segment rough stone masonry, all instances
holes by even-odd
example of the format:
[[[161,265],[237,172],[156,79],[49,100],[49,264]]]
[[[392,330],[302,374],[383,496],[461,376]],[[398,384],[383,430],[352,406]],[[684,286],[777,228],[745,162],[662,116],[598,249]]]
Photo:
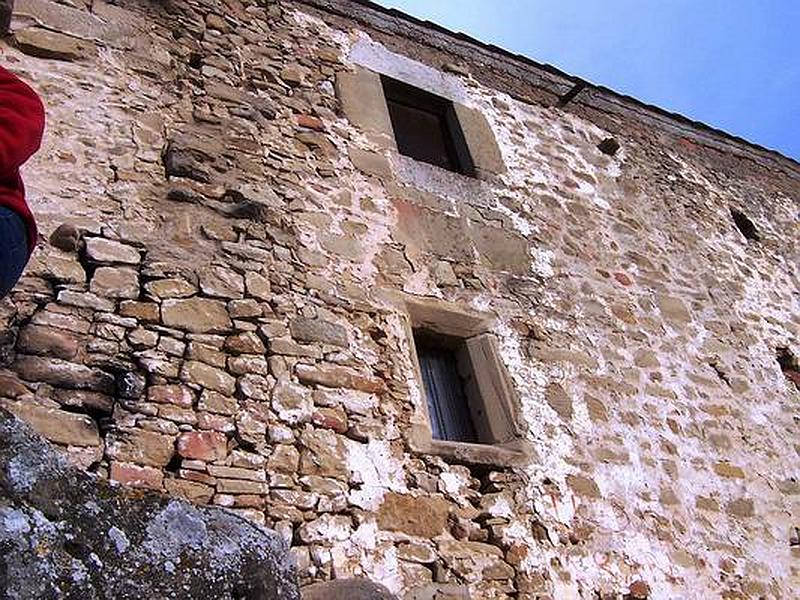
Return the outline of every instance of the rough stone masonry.
[[[43,237],[22,282],[0,305],[0,403],[61,449],[71,463],[102,478],[205,505],[221,506],[278,531],[289,545],[303,584],[365,576],[404,598],[725,598],[790,598],[800,589],[799,258],[800,165],[787,158],[604,89],[581,85],[561,72],[355,0],[17,1],[2,51],[4,64],[32,83],[48,105],[45,145],[24,174]],[[497,359],[507,371],[526,461],[493,460],[489,454],[421,451],[414,441],[426,411],[408,334],[408,302],[482,315],[497,343]],[[476,178],[457,175],[398,154],[375,81],[388,74],[453,101],[476,161]]]

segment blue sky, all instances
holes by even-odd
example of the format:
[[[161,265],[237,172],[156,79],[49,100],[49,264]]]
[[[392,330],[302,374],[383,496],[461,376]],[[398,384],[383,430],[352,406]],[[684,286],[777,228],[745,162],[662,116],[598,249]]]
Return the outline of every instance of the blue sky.
[[[564,71],[710,125],[800,160],[800,0],[552,0],[378,0],[382,5],[392,7],[559,68]]]

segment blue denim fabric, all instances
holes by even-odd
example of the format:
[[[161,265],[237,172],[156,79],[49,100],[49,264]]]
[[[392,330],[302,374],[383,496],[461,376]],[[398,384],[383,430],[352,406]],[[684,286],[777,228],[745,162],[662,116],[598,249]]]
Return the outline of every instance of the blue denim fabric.
[[[0,298],[4,297],[15,285],[22,273],[28,259],[27,236],[27,230],[24,222],[14,211],[5,207],[0,207]]]

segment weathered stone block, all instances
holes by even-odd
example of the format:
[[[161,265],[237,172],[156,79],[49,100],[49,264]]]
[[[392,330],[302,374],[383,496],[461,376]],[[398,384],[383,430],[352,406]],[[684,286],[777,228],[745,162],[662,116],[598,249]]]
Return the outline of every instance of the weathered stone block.
[[[217,492],[221,494],[246,494],[261,495],[268,493],[268,487],[266,483],[249,480],[227,479],[218,479],[216,485]]]
[[[57,358],[66,359],[73,359],[78,352],[79,344],[78,339],[73,335],[65,331],[31,324],[20,330],[17,346],[20,351],[28,353],[53,356]]]
[[[186,382],[193,383],[213,391],[228,395],[232,395],[236,389],[236,379],[224,371],[200,362],[194,361],[186,361],[181,370],[181,379]]]
[[[158,385],[149,387],[147,397],[150,402],[174,404],[174,405],[188,408],[192,407],[194,400],[194,394],[191,389],[181,385],[174,384],[172,385]]]
[[[115,387],[115,381],[113,376],[105,372],[92,368],[58,359],[32,356],[20,355],[14,365],[14,370],[25,380],[37,382],[43,382],[62,387],[73,389],[87,389],[111,394]]]
[[[376,134],[378,139],[382,139],[388,147],[394,147],[394,137],[390,117],[384,96],[380,76],[376,73],[360,67],[351,72],[338,72],[336,80],[336,90],[341,103],[342,110],[347,118],[358,128]]]
[[[172,278],[170,279],[162,279],[149,282],[145,285],[145,289],[151,294],[161,299],[176,298],[184,298],[194,295],[197,291],[196,287],[183,279]]]
[[[393,176],[391,164],[387,158],[382,154],[376,152],[365,150],[352,146],[349,150],[349,156],[355,168],[367,175],[375,176],[385,181],[391,180]]]
[[[267,351],[260,337],[254,332],[244,332],[227,338],[225,342],[225,348],[229,351],[238,354],[245,354],[262,355]]]
[[[128,462],[157,467],[164,467],[169,463],[174,454],[174,438],[154,432],[135,429],[122,429],[109,433],[106,439],[106,452],[109,457],[124,462]]]
[[[343,347],[348,347],[348,342],[347,331],[343,326],[320,318],[296,318],[290,321],[289,326],[292,337],[298,341],[310,343],[317,342]]]
[[[163,301],[161,310],[162,322],[168,326],[187,330],[194,333],[224,332],[230,329],[232,325],[224,303],[220,301],[200,298],[191,298],[187,299],[171,299]]]
[[[390,492],[384,496],[383,501],[378,511],[377,520],[379,527],[386,530],[402,532],[411,535],[426,538],[432,538],[444,532],[446,528],[451,505],[442,498],[423,496],[418,497]]]
[[[404,201],[397,200],[393,203],[397,213],[400,240],[408,246],[441,258],[470,263],[474,261],[474,250],[469,243],[464,243],[469,237],[469,232],[465,219],[422,208]]]
[[[29,16],[36,22],[44,26],[49,30],[87,40],[94,40],[113,41],[119,38],[123,33],[118,26],[108,24],[89,12],[46,0],[16,0],[14,10],[15,16]]]
[[[600,491],[597,485],[593,479],[579,475],[569,475],[566,479],[568,485],[578,495],[596,499],[601,497]]]
[[[323,365],[315,366],[302,364],[298,364],[296,368],[297,375],[301,382],[323,385],[327,387],[338,388],[346,388],[371,393],[382,393],[385,389],[385,383],[381,379],[363,374],[346,367]]]
[[[245,286],[243,276],[232,270],[217,266],[212,266],[202,269],[199,273],[200,286],[203,293],[209,296],[231,299],[243,298]]]
[[[31,27],[13,32],[16,47],[26,54],[40,58],[72,61],[92,55],[95,51],[95,46],[82,40],[56,32],[36,27]]]
[[[64,445],[79,446],[99,446],[101,441],[96,423],[90,417],[40,405],[30,402],[7,402],[2,405],[18,417],[24,420],[38,433],[50,441]]]
[[[272,408],[281,420],[287,423],[295,425],[306,421],[310,419],[314,407],[311,397],[311,392],[308,388],[287,382],[281,382],[272,390]]]
[[[346,459],[346,447],[342,438],[332,431],[323,429],[316,430],[312,429],[305,429],[300,436],[300,442],[304,448],[301,454],[299,472],[303,475],[315,475],[325,477],[329,477],[346,480],[350,474]]]
[[[109,479],[130,487],[152,489],[156,490],[161,489],[164,478],[163,472],[158,468],[150,467],[115,461],[111,461],[109,471]]]
[[[483,227],[471,226],[471,236],[480,257],[491,269],[510,272],[517,275],[525,275],[530,273],[530,267],[531,263],[529,251],[529,243],[524,237],[497,227]]]
[[[248,295],[258,299],[268,301],[271,297],[271,287],[269,279],[257,273],[251,272],[247,272],[245,276],[245,286]]]
[[[95,271],[90,284],[90,291],[101,296],[112,298],[123,298],[136,299],[139,295],[139,288],[138,273],[132,269],[127,268],[101,267]]]
[[[692,318],[689,310],[681,299],[660,294],[657,298],[657,303],[662,315],[669,321],[673,322],[679,325],[691,322]]]
[[[132,246],[108,239],[97,237],[85,237],[86,249],[86,253],[89,259],[98,262],[132,264],[139,264],[141,261],[141,256],[138,250]]]
[[[500,174],[506,171],[506,167],[494,133],[485,116],[480,110],[468,107],[459,103],[454,103],[455,111],[476,170],[479,174]]]
[[[340,542],[348,539],[352,533],[352,520],[349,516],[324,514],[319,518],[313,521],[303,524],[298,530],[298,536],[302,542],[307,544],[336,541]]]
[[[302,600],[397,600],[397,597],[390,593],[388,589],[381,585],[365,579],[339,579],[327,582],[317,583],[301,588]]]
[[[227,453],[227,439],[225,435],[219,432],[213,431],[205,431],[201,432],[185,432],[178,437],[177,444],[177,451],[179,455],[185,458],[212,462],[224,458]]]
[[[572,399],[569,397],[560,384],[554,383],[547,386],[545,390],[545,399],[554,411],[563,419],[567,421],[571,420],[573,412]]]
[[[168,478],[163,481],[165,490],[171,495],[185,499],[195,504],[208,504],[213,496],[215,488],[201,483],[177,479]]]
[[[151,302],[142,302],[130,300],[125,300],[120,303],[120,308],[119,312],[122,316],[134,318],[146,322],[154,323],[158,321],[160,316],[160,312],[158,304]]]

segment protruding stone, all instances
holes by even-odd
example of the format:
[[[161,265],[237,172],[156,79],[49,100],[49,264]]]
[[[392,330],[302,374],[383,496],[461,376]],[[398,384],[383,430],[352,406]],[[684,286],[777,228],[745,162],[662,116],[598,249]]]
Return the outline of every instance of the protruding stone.
[[[233,299],[242,298],[244,293],[245,286],[243,277],[233,270],[218,266],[211,266],[204,269],[199,272],[200,286],[203,293],[209,296],[222,298]]]
[[[245,286],[248,295],[261,300],[268,301],[271,297],[271,287],[269,279],[257,273],[251,272],[247,272],[245,276]]]
[[[568,485],[578,495],[596,499],[601,497],[600,491],[593,479],[579,475],[569,475],[566,479]]]
[[[392,180],[393,175],[392,166],[384,155],[374,152],[365,150],[355,147],[351,147],[349,151],[349,156],[355,168],[367,175],[374,175],[386,181]]]
[[[225,348],[229,351],[238,354],[246,354],[263,355],[266,351],[264,344],[255,332],[247,332],[228,337],[225,342]]]
[[[142,302],[130,300],[125,300],[120,303],[120,308],[119,312],[122,316],[135,318],[141,321],[152,323],[159,321],[160,312],[158,304],[151,302]]]
[[[66,252],[75,252],[80,248],[81,238],[80,230],[75,226],[69,223],[63,223],[54,230],[49,239],[50,244],[55,247]]]
[[[194,395],[190,389],[181,385],[159,385],[148,388],[148,400],[151,402],[162,403],[166,403],[187,408],[192,407],[194,400]]]
[[[184,298],[194,295],[197,291],[196,287],[182,279],[173,278],[171,279],[162,279],[149,282],[145,285],[145,289],[151,294],[161,299],[176,298]]]
[[[293,474],[297,471],[300,458],[299,453],[295,447],[290,445],[277,445],[274,449],[267,462],[267,469],[269,472]]]
[[[214,494],[214,488],[208,485],[196,482],[170,478],[164,480],[164,487],[168,494],[185,499],[195,504],[208,504],[211,500]]]
[[[109,474],[109,479],[130,487],[153,489],[161,489],[164,476],[161,469],[116,461],[112,461],[110,465]]]
[[[272,406],[279,419],[287,423],[295,425],[307,421],[311,416],[314,406],[311,397],[311,392],[308,388],[287,382],[281,382],[274,389],[272,393]]]
[[[548,385],[545,391],[545,398],[550,406],[560,417],[566,421],[570,421],[573,414],[573,409],[572,400],[559,383],[553,383]]]
[[[349,539],[352,533],[352,520],[349,516],[324,514],[316,520],[303,524],[298,531],[298,537],[304,543],[308,544],[324,542],[328,543],[337,541],[341,542]]]

